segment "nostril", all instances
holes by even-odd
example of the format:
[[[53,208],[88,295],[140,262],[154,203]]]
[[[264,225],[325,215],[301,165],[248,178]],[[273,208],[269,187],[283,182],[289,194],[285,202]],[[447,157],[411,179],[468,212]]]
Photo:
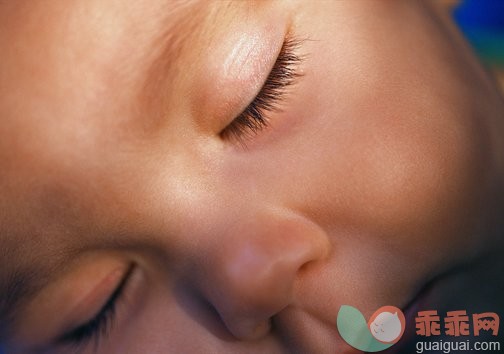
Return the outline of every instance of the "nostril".
[[[302,273],[306,271],[311,266],[316,262],[314,261],[308,261],[304,263],[299,267],[298,272],[298,273]]]
[[[244,318],[239,321],[226,326],[231,334],[235,337],[241,340],[255,340],[261,338],[265,336],[270,332],[271,328],[271,323],[270,319],[259,321],[248,320]],[[225,322],[225,319],[222,320]]]
[[[272,321],[268,320],[260,323],[255,326],[250,333],[251,339],[254,339],[262,337],[266,335],[271,329],[271,322]]]

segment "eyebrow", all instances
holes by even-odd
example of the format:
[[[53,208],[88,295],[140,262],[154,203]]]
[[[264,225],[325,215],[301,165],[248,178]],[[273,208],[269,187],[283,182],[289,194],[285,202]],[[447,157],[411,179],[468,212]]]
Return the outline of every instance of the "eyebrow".
[[[201,36],[204,29],[205,31],[205,36],[210,37],[211,30],[219,21],[207,22],[211,15],[215,18],[221,18],[232,9],[236,8],[240,2],[226,1],[215,2],[203,0],[191,0],[184,2],[178,2],[174,9],[169,12],[162,21],[164,30],[160,31],[157,37],[155,37],[151,46],[152,50],[155,54],[148,69],[143,86],[142,95],[156,99],[164,99],[164,90],[174,90],[168,81],[171,77],[167,74],[176,70],[180,63],[180,58],[189,45],[194,45]],[[171,16],[178,16],[178,20],[173,22]],[[185,65],[181,71],[187,70],[189,65]]]
[[[144,81],[142,93],[147,97],[154,96],[159,96],[159,88],[164,86],[165,81],[168,79],[167,74],[176,67],[189,37],[195,35],[198,22],[201,18],[202,11],[197,11],[191,16],[186,14],[192,6],[186,5],[182,5],[178,2],[175,9],[171,9],[161,22],[161,29],[154,37],[147,53],[155,53],[153,58],[148,59],[151,63],[148,68],[145,76],[144,74]],[[178,16],[179,20],[174,22],[170,20],[174,16]],[[194,0],[187,3],[193,4],[198,0]],[[157,95],[150,95],[151,92],[157,93]]]

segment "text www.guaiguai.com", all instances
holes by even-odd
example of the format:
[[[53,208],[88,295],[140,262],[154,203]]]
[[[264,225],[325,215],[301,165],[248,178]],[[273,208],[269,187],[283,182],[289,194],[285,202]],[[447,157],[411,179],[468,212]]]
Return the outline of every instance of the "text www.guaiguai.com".
[[[500,352],[501,348],[501,343],[497,341],[481,342],[475,342],[471,343],[469,340],[465,341],[446,341],[441,340],[437,341],[420,341],[416,343],[416,353],[430,353],[435,352],[444,353],[459,352],[463,351],[472,352],[482,351],[495,352]]]

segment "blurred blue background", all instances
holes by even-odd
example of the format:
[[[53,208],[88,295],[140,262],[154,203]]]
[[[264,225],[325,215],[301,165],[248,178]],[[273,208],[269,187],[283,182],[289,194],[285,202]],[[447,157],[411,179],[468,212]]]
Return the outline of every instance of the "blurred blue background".
[[[459,0],[453,8],[453,17],[483,62],[487,64],[496,74],[500,78],[501,86],[504,86],[504,0]]]

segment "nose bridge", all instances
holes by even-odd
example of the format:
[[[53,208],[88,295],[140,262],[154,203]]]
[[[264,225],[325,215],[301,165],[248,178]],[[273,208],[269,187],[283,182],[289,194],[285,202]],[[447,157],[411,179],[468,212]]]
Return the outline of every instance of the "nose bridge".
[[[303,268],[306,264],[324,259],[329,250],[329,242],[324,231],[317,225],[305,218],[288,213],[271,213],[257,216],[228,230],[210,256],[211,261],[205,272],[204,291],[230,332],[240,339],[250,339],[260,337],[269,331],[269,319],[292,302],[294,284]]]

